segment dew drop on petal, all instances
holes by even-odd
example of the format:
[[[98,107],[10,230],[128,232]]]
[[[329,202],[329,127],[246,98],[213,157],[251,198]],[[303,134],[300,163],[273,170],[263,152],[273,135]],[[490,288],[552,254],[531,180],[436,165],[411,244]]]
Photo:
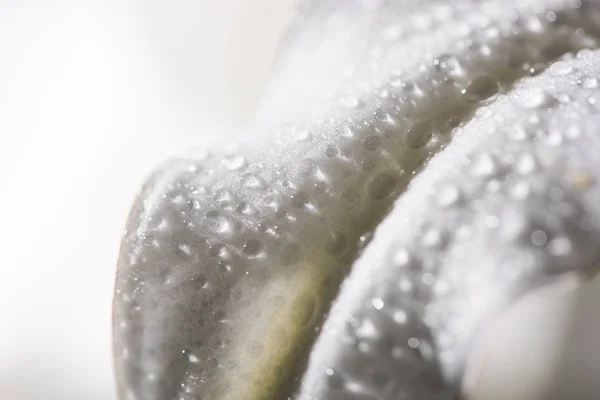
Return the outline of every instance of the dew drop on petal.
[[[236,171],[242,169],[246,166],[247,166],[247,159],[241,156],[230,156],[232,157],[227,157],[223,159],[223,163],[228,170],[232,171]]]

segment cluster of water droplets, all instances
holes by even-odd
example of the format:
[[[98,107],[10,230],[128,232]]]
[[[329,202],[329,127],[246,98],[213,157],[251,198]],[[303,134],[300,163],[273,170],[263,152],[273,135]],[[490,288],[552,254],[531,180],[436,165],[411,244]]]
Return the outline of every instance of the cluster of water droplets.
[[[123,242],[116,293],[115,326],[117,366],[127,390],[187,400],[203,398],[239,399],[282,395],[298,382],[315,332],[350,264],[369,242],[372,231],[416,173],[454,137],[462,134],[464,122],[473,119],[484,122],[496,117],[492,103],[511,100],[524,111],[569,104],[570,98],[532,89],[504,95],[520,77],[536,74],[561,54],[597,44],[584,28],[591,23],[573,6],[549,16],[523,12],[516,21],[493,20],[486,11],[461,13],[475,6],[467,0],[453,7],[437,3],[410,20],[415,25],[390,25],[398,10],[367,18],[351,32],[359,49],[363,46],[369,50],[350,52],[331,66],[342,73],[324,85],[318,102],[306,103],[283,85],[280,96],[290,97],[311,112],[295,122],[259,124],[232,146],[214,153],[196,152],[168,163],[149,181],[136,203]],[[414,251],[394,255],[411,273],[397,282],[401,295],[391,298],[379,295],[369,299],[370,308],[347,323],[352,332],[366,337],[355,344],[368,354],[378,318],[392,308],[394,325],[411,325],[389,354],[438,380],[442,376],[431,368],[435,345],[427,335],[428,325],[421,321],[418,300],[414,309],[405,306],[408,299],[426,298],[437,281],[432,260],[420,260]],[[475,178],[487,179],[485,190],[504,191],[502,181],[489,179],[502,171],[496,154],[481,153],[462,161]],[[538,137],[556,145],[580,136],[575,127],[567,133],[534,128],[540,121],[527,121],[532,126],[507,133],[516,143]],[[449,210],[466,198],[465,188],[449,185],[431,190],[439,206]],[[442,249],[448,244],[448,232],[438,229],[413,229],[421,234],[422,249]],[[544,159],[512,153],[514,169],[526,175],[537,172]],[[552,237],[541,225],[529,236],[558,252],[574,244]],[[568,65],[554,64],[548,73],[562,80],[573,75]],[[576,85],[591,90],[597,86],[596,76],[580,76]],[[532,188],[519,180],[510,190],[525,198]],[[374,32],[369,26],[383,27],[381,42],[365,40]],[[333,366],[325,372],[334,385],[340,385],[340,374]],[[414,46],[426,33],[429,54]],[[487,225],[502,224],[500,216],[490,214]],[[583,186],[586,179],[574,175],[568,179]],[[391,381],[373,370],[375,382]],[[406,377],[394,384],[399,388]]]
[[[596,87],[584,84],[600,75],[600,53],[583,50],[570,60],[553,63],[545,75],[519,83],[514,90],[490,106],[490,117],[480,120],[474,119],[463,127],[458,140],[431,162],[375,232],[375,238],[354,266],[315,345],[301,392],[301,399],[355,398],[358,394],[371,398],[420,398],[453,399],[458,392],[473,343],[486,333],[484,322],[520,296],[572,272],[586,276],[600,255],[596,246],[600,239],[600,210],[594,204],[600,196],[596,182],[598,162],[593,150],[600,145],[596,130],[600,109],[588,99],[599,95]],[[533,101],[541,91],[545,101]]]

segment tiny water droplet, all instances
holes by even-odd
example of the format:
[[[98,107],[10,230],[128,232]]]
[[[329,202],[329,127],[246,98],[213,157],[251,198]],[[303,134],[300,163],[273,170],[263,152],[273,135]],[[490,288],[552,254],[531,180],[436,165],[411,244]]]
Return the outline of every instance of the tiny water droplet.
[[[589,77],[589,78],[584,79],[582,83],[583,87],[587,88],[588,89],[593,89],[598,87],[598,81],[597,79],[593,77]]]
[[[548,245],[548,250],[552,255],[557,256],[562,256],[566,255],[570,253],[572,249],[572,244],[568,237],[558,237],[551,240]]]
[[[470,171],[475,176],[484,177],[488,177],[492,175],[496,172],[496,164],[491,154],[486,152],[479,155],[476,160],[472,163]]]
[[[384,306],[384,303],[382,299],[380,298],[373,298],[371,302],[373,307],[377,310],[381,310]]]
[[[488,118],[492,115],[493,115],[493,110],[489,107],[480,107],[475,113],[475,118],[478,120],[484,120]]]
[[[342,106],[352,109],[358,108],[361,104],[360,100],[354,97],[343,97],[340,102]]]
[[[562,61],[557,61],[551,65],[549,69],[549,73],[553,76],[563,76],[568,74],[572,72],[573,68],[572,67],[569,63]]]
[[[534,171],[536,165],[535,158],[530,154],[522,154],[518,159],[516,163],[516,169],[519,174],[525,175],[530,173]]]
[[[396,267],[403,267],[409,264],[411,259],[409,252],[405,249],[400,249],[394,254],[393,258],[393,262]]]
[[[231,157],[226,157],[223,159],[223,163],[228,170],[235,171],[240,170],[247,166],[247,159],[241,156],[229,156]]]
[[[248,173],[249,174],[245,174],[242,178],[242,185],[247,188],[253,188],[255,189],[264,187],[264,181],[257,175],[256,174]]]
[[[538,246],[542,246],[546,244],[547,240],[547,235],[544,231],[540,230],[535,230],[531,235],[531,241],[534,245]]]
[[[306,141],[310,139],[311,137],[311,135],[309,131],[304,129],[299,129],[294,131],[293,135],[296,141]]]

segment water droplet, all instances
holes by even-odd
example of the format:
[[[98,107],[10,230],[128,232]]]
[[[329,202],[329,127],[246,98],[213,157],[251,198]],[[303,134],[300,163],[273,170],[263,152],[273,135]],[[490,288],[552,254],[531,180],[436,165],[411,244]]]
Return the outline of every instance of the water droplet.
[[[488,75],[484,75],[476,78],[469,83],[466,89],[462,90],[466,100],[470,102],[478,102],[489,98],[497,94],[499,89],[498,82],[494,77]]]
[[[512,187],[510,192],[513,198],[518,199],[522,199],[526,198],[529,194],[530,190],[530,186],[528,182],[522,181],[518,181]]]
[[[234,199],[232,192],[226,189],[221,189],[216,192],[213,199],[223,207],[225,207],[229,206]]]
[[[389,98],[390,94],[389,90],[385,88],[383,88],[378,92],[377,96],[383,99],[385,99]]]
[[[551,240],[548,245],[548,250],[552,255],[557,256],[562,256],[566,255],[570,253],[572,249],[572,244],[568,237],[558,237]]]
[[[418,121],[411,126],[407,132],[406,137],[405,143],[409,149],[419,149],[425,146],[430,140],[433,135],[432,129],[430,125],[427,121]]]
[[[437,196],[437,200],[438,204],[442,207],[448,207],[456,203],[459,199],[460,193],[457,187],[453,185],[448,185],[440,188],[436,190]]]
[[[385,28],[382,33],[382,37],[386,40],[394,40],[398,39],[401,35],[403,30],[401,24],[394,24]]]
[[[454,76],[462,74],[462,69],[459,60],[455,57],[451,55],[445,54],[435,59],[433,63],[435,67],[439,70],[444,71],[450,75]]]
[[[401,310],[396,310],[393,315],[393,320],[398,324],[403,324],[407,322],[408,317],[405,311]]]
[[[475,118],[478,120],[484,120],[488,118],[492,115],[493,115],[493,110],[489,107],[480,107],[475,113]]]
[[[247,166],[247,159],[241,156],[229,156],[231,157],[226,157],[222,160],[224,165],[228,170],[235,171],[239,170]]]
[[[326,149],[325,153],[327,157],[331,158],[335,157],[339,155],[339,151],[338,147],[334,144],[329,144],[326,148]]]
[[[428,248],[432,248],[437,247],[441,244],[442,240],[442,236],[440,232],[436,229],[430,229],[423,235],[422,242],[423,246]]]
[[[373,135],[366,138],[363,143],[363,146],[366,150],[371,151],[375,150],[379,147],[381,142],[379,138],[379,137]]]
[[[542,246],[546,244],[547,240],[547,235],[544,231],[540,230],[535,230],[531,235],[531,241],[534,245],[538,246]]]
[[[535,158],[530,154],[522,154],[518,159],[516,163],[516,168],[517,172],[523,175],[529,174],[534,170],[536,165]]]
[[[311,135],[308,130],[302,129],[299,129],[295,130],[293,135],[296,141],[306,141],[310,139],[311,137]]]
[[[371,302],[373,307],[377,310],[381,310],[384,306],[384,301],[380,298],[373,298]]]
[[[559,61],[552,64],[549,69],[549,73],[553,76],[563,76],[568,74],[572,72],[573,68],[572,67],[569,63],[563,61]]]
[[[216,210],[212,210],[207,213],[205,217],[205,220],[207,224],[208,229],[214,232],[222,233],[227,232],[230,228],[230,224],[227,218],[223,214]]]
[[[539,108],[545,105],[549,102],[549,96],[541,88],[533,87],[519,87],[511,92],[511,97],[515,102],[519,106],[523,108],[529,109],[534,108]]]
[[[380,173],[373,178],[370,183],[368,189],[369,194],[376,200],[381,200],[385,198],[391,194],[394,190],[397,184],[397,179],[395,175],[391,173]]]
[[[191,209],[196,210],[200,209],[201,205],[199,201],[195,199],[192,199],[188,201],[188,205]]]
[[[352,109],[358,108],[361,104],[360,100],[354,97],[343,97],[340,102],[340,104],[344,107]]]
[[[584,79],[582,83],[583,87],[587,88],[588,89],[593,89],[598,87],[598,81],[597,79],[593,77],[589,77],[589,78]]]
[[[496,172],[496,164],[491,154],[486,152],[484,152],[478,156],[476,160],[472,163],[470,171],[475,176],[484,177],[488,177],[492,175]]]
[[[410,262],[411,258],[409,252],[405,249],[400,249],[394,254],[393,258],[393,262],[396,267],[402,267],[407,266]]]
[[[420,341],[416,338],[410,338],[408,341],[408,346],[411,348],[415,349],[419,347]]]
[[[487,217],[486,215],[484,222],[487,227],[491,228],[495,228],[499,226],[500,221],[498,217],[494,215],[488,215]]]
[[[260,188],[264,187],[264,182],[258,175],[250,173],[246,174],[242,177],[242,185],[247,188]]]
[[[256,358],[260,357],[264,351],[264,347],[260,342],[253,340],[254,341],[249,341],[246,346],[246,350],[249,355]]]
[[[299,245],[292,243],[285,246],[281,253],[281,261],[284,266],[288,266],[293,264],[300,260],[301,254],[301,249]]]
[[[244,254],[245,254],[249,256],[255,256],[259,254],[262,249],[262,242],[256,239],[248,239],[244,245],[242,250]]]

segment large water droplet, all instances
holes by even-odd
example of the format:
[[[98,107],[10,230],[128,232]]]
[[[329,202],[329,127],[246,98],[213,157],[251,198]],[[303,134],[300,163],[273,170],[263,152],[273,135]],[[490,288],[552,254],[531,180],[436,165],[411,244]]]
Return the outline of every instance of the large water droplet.
[[[216,210],[212,210],[207,213],[205,217],[205,220],[207,224],[208,229],[214,232],[222,233],[230,230],[230,223],[226,217],[220,212]]]
[[[252,257],[257,255],[261,252],[262,248],[262,242],[256,239],[248,239],[244,245],[242,250],[245,255],[250,256]]]
[[[373,135],[366,138],[363,143],[363,146],[366,150],[371,151],[375,150],[380,146],[381,140],[376,136]]]
[[[234,171],[242,169],[247,166],[247,159],[241,156],[229,156],[231,157],[226,157],[222,160],[225,167],[229,170]]]
[[[549,73],[553,76],[563,76],[568,74],[572,72],[573,69],[571,65],[567,62],[561,61],[559,61],[552,64],[549,69]]]
[[[548,104],[550,98],[545,91],[540,88],[534,87],[520,87],[511,92],[511,97],[519,107],[530,109],[533,108],[539,108],[543,106]]]

